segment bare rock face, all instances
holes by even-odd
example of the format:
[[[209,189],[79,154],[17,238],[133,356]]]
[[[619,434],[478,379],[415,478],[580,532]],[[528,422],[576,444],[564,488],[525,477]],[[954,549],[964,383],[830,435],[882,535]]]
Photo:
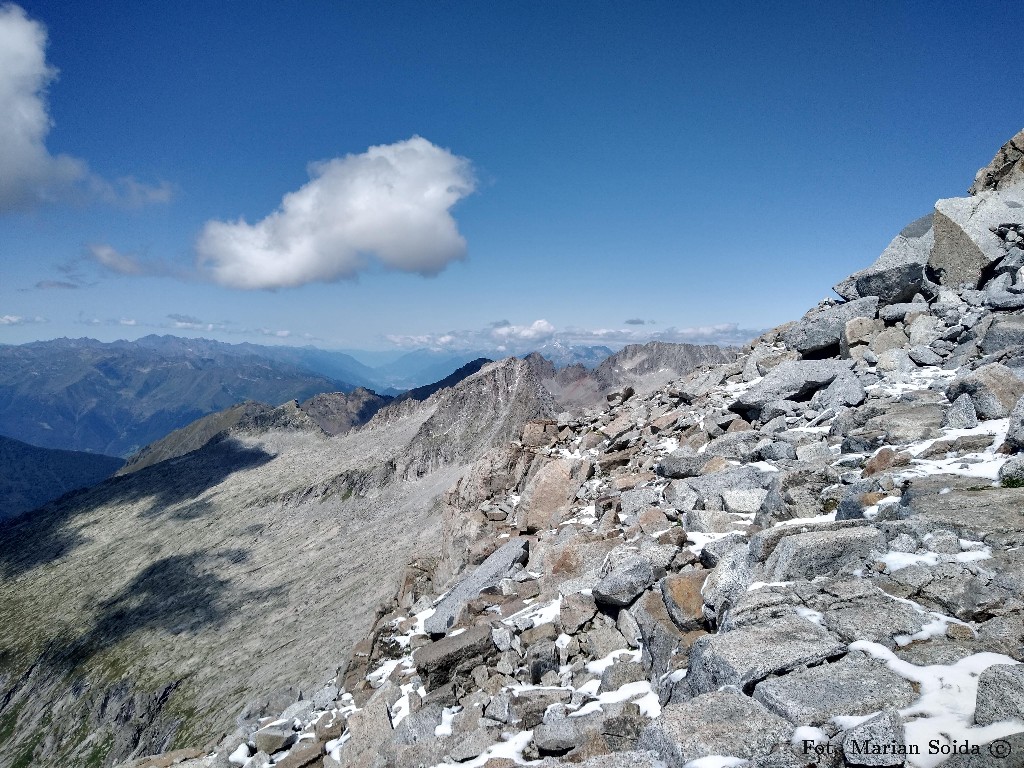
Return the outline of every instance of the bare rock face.
[[[891,242],[875,262],[871,266],[848,277],[833,288],[837,294],[850,301],[867,296],[878,296],[882,304],[894,304],[908,301],[921,289],[924,277],[924,267],[928,260],[934,240],[931,213],[906,226]]]
[[[379,395],[360,386],[350,393],[338,392],[318,394],[301,404],[301,408],[328,434],[333,435],[346,433],[352,429],[366,423],[379,410],[393,399]]]
[[[969,190],[969,194],[976,195],[984,191],[1001,190],[1024,186],[1024,129],[1003,145],[989,164],[978,171],[974,182]]]
[[[1005,255],[1004,243],[993,230],[1003,223],[1019,221],[1024,213],[1024,190],[1012,189],[1005,192],[982,192],[973,197],[941,200],[936,203],[934,219],[934,243],[928,261],[928,269],[934,276],[935,281],[942,285],[980,288],[984,271]]]

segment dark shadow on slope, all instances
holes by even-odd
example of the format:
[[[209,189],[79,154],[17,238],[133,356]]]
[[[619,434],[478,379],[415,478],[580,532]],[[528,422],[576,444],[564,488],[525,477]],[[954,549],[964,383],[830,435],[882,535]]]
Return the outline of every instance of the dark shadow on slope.
[[[211,627],[216,627],[267,600],[274,598],[281,590],[243,590],[226,578],[228,566],[246,561],[248,554],[241,550],[226,550],[214,554],[198,553],[165,557],[145,568],[114,597],[102,603],[94,625],[77,639],[53,653],[50,661],[65,670],[78,669],[91,658],[137,632],[154,630],[174,636],[187,636]]]
[[[40,509],[9,521],[0,522],[0,577],[9,578],[65,555],[88,539],[88,531],[77,529],[75,520],[99,507],[128,505],[148,498],[150,504],[143,514],[147,517],[156,517],[170,512],[176,518],[182,520],[194,519],[212,510],[202,500],[184,510],[177,507],[221,483],[233,473],[264,465],[275,457],[262,449],[246,446],[229,436],[216,440],[199,450],[181,457],[146,468],[130,475],[112,478],[92,488],[70,493]]]

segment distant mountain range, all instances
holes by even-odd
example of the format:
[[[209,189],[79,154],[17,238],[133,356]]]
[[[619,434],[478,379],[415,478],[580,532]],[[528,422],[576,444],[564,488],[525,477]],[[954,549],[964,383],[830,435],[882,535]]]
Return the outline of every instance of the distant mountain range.
[[[81,451],[125,457],[200,418],[250,400],[276,405],[288,400],[305,401],[320,393],[350,393],[361,387],[384,399],[444,381],[465,365],[489,357],[478,352],[456,352],[424,349],[411,351],[378,367],[370,367],[347,353],[315,348],[229,344],[212,340],[150,335],[134,341],[101,342],[90,339],[59,339],[16,346],[0,345],[0,434],[40,447]],[[612,353],[607,347],[564,346],[555,342],[539,349],[558,369],[576,363],[592,369]]]
[[[103,343],[88,339],[62,339],[0,348],[0,433],[37,446],[125,456],[199,418],[250,399],[275,404],[292,399],[305,399],[321,392],[354,389],[353,383],[314,372],[309,368],[269,354],[254,345],[231,345],[200,339],[149,336],[134,342]]]
[[[44,449],[0,435],[0,520],[31,510],[65,493],[95,484],[112,475],[124,463],[120,458],[80,452]]]

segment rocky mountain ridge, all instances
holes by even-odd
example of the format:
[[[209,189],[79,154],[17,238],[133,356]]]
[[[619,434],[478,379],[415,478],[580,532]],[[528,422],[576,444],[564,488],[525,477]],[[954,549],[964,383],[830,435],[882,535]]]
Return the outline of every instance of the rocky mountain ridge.
[[[330,437],[295,403],[245,414],[198,449],[72,494],[0,529],[0,742],[0,765],[109,765],[129,755],[162,751],[177,741],[202,744],[220,731],[233,729],[241,711],[257,717],[288,693],[277,694],[281,679],[306,688],[335,674],[337,663],[371,627],[378,607],[399,587],[399,567],[441,535],[435,502],[472,460],[519,434],[527,420],[553,414],[551,399],[522,360],[487,365],[452,388],[378,412],[371,422],[348,434]]]
[[[938,201],[934,215],[903,230],[875,263],[836,286],[844,301],[825,301],[798,320],[767,333],[726,364],[705,367],[646,395],[625,387],[601,407],[527,423],[518,441],[497,447],[463,474],[445,495],[441,546],[410,563],[394,599],[335,679],[255,723],[244,723],[216,746],[128,762],[134,768],[166,764],[250,768],[564,765],[653,768],[832,768],[870,766],[973,768],[1024,764],[1024,476],[1024,131],[980,171],[971,198]]]

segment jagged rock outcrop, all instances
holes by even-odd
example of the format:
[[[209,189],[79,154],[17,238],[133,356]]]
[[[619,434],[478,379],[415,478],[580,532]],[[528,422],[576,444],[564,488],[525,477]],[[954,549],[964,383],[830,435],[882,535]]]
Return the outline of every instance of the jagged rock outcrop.
[[[329,435],[345,434],[354,428],[362,425],[369,421],[375,413],[391,401],[391,397],[379,395],[372,391],[359,386],[350,393],[338,392],[318,394],[301,404],[301,408]]]
[[[978,171],[976,178],[969,190],[969,194],[974,195],[985,191],[1004,190],[1011,188],[1024,186],[1024,129],[1002,146],[990,163]]]
[[[632,344],[606,358],[592,371],[579,364],[571,365],[556,371],[554,366],[538,354],[526,357],[561,407],[571,409],[600,405],[609,391],[629,387],[638,392],[647,393],[663,386],[670,381],[705,366],[712,366],[736,359],[736,349],[707,345],[680,344],[663,342],[651,342],[642,345]]]
[[[214,413],[199,419],[187,426],[172,432],[165,437],[152,443],[130,457],[116,474],[121,475],[130,474],[158,463],[182,456],[203,447],[215,437],[236,427],[241,421],[270,412],[273,408],[265,404],[252,401],[247,401],[225,410]]]

